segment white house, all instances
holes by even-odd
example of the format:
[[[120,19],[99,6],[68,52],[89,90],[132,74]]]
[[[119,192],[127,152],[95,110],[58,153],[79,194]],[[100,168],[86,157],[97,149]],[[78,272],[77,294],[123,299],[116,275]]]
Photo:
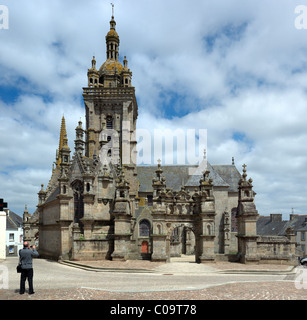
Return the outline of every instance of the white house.
[[[12,211],[8,209],[4,209],[7,215],[6,216],[6,256],[17,256],[19,251],[19,250],[23,248],[23,227],[22,225],[23,221],[22,217],[21,217]]]
[[[6,214],[5,212],[0,210],[0,260],[4,260],[6,257],[6,220]]]

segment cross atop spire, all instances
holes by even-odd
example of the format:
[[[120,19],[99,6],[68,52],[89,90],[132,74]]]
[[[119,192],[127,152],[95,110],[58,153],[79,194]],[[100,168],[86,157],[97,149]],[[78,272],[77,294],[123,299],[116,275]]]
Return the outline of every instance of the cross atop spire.
[[[112,18],[114,18],[114,5],[115,4],[111,3],[112,9]]]

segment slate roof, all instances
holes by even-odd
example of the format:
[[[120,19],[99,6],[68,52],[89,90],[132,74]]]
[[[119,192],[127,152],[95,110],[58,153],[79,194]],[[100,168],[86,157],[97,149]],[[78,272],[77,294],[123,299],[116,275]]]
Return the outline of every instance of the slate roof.
[[[269,216],[260,216],[257,222],[257,234],[260,235],[285,235],[286,233],[287,228],[291,227],[296,231],[307,231],[307,215],[296,215],[290,216],[290,220],[281,220],[281,218],[278,222],[276,219],[272,219],[273,215]]]
[[[58,194],[60,193],[60,190],[59,186],[56,186],[53,190],[49,195],[46,200],[45,203],[48,203],[56,199]]]
[[[229,188],[229,184],[223,180],[223,179],[214,169],[210,164],[211,163],[207,163],[207,170],[211,171],[210,172],[208,177],[213,179],[213,185],[217,187],[225,187]],[[202,177],[202,174],[195,174],[190,176],[186,184],[186,186],[199,186],[199,182]]]
[[[183,185],[187,182],[188,178],[188,172],[189,166],[182,166],[173,165],[169,166],[162,166],[163,171],[162,176],[165,176],[166,182],[166,187],[174,190],[175,191],[179,191]],[[139,183],[139,192],[153,192],[152,183],[152,179],[156,176],[155,171],[157,170],[157,166],[138,166],[137,171]]]
[[[291,224],[295,231],[307,231],[307,215],[295,215],[295,217],[292,222],[292,224]]]
[[[23,222],[23,218],[21,217],[17,214],[10,210],[6,217],[6,229],[9,230],[16,230],[21,227],[22,227]],[[9,211],[8,210],[4,210],[6,211],[6,213]]]
[[[288,226],[288,221],[272,221],[271,216],[260,216],[257,222],[256,226],[258,235],[285,235],[285,232]]]
[[[189,187],[195,186],[195,187],[199,186],[199,182],[202,177],[202,169],[198,170],[196,174],[190,175],[189,169],[196,169],[198,166],[178,165],[170,165],[168,166],[161,166],[163,171],[162,176],[165,176],[166,182],[166,187],[174,190],[175,191],[179,191],[183,185]],[[241,176],[240,174],[234,165],[214,166],[207,162],[207,168],[210,172],[209,177],[213,179],[213,185],[216,187],[223,187],[228,188],[229,191],[238,191],[238,183]],[[137,171],[139,183],[139,192],[152,192],[152,180],[155,175],[155,171],[157,170],[157,166],[138,166]]]
[[[212,165],[212,166],[214,170],[229,186],[229,191],[233,192],[237,192],[238,190],[238,184],[241,177],[241,175],[235,166],[236,165]]]

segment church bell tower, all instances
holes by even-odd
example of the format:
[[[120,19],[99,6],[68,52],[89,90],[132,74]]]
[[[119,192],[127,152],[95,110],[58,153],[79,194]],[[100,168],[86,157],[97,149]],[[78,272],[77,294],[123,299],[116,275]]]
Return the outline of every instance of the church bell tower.
[[[131,83],[132,73],[128,67],[126,55],[123,60],[123,65],[120,61],[120,56],[119,47],[120,41],[119,36],[116,30],[116,24],[113,11],[110,23],[110,29],[105,38],[106,42],[106,60],[97,71],[96,66],[96,60],[93,56],[91,68],[88,71],[88,86],[83,89],[83,96],[86,110],[85,151],[85,156],[92,159],[99,157],[103,165],[120,166],[125,172],[125,176],[130,185],[130,196],[136,196],[137,192],[136,188],[137,184],[136,169],[136,140],[135,136],[136,124],[138,113],[138,107],[134,88]]]

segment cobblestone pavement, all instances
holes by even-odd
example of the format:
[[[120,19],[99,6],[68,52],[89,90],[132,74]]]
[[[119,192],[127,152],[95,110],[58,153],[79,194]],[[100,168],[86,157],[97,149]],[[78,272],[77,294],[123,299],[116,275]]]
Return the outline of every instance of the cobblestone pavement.
[[[165,291],[143,292],[112,292],[83,288],[46,289],[36,290],[35,295],[28,295],[27,293],[23,295],[19,295],[17,290],[0,290],[0,300],[307,300],[307,289],[296,289],[293,282],[280,281],[282,282],[255,282],[233,283],[219,285],[205,289],[197,290]]]
[[[16,272],[17,259],[11,258],[0,262],[0,266],[7,268],[9,275],[9,288],[0,290],[0,300],[307,300],[307,269],[303,269],[299,272],[285,273],[290,270],[288,266],[257,265],[251,266],[236,264],[219,263],[206,265],[208,272],[200,274],[193,274],[193,268],[199,268],[198,264],[177,263],[178,273],[166,273],[166,264],[158,264],[154,265],[148,262],[141,262],[125,263],[125,267],[141,269],[161,270],[161,273],[153,274],[105,272],[88,271],[41,259],[34,261],[34,281],[35,295],[28,295],[27,291],[24,295],[19,295],[19,276]],[[96,267],[107,267],[106,262],[96,263]],[[186,267],[190,270],[190,274],[181,275],[181,270],[185,271]],[[231,274],[219,273],[224,270],[233,270]],[[239,270],[247,272],[247,274],[235,273]],[[123,267],[123,263],[118,263],[117,268]],[[168,266],[174,268],[174,263]],[[257,274],[258,270],[264,273]]]

